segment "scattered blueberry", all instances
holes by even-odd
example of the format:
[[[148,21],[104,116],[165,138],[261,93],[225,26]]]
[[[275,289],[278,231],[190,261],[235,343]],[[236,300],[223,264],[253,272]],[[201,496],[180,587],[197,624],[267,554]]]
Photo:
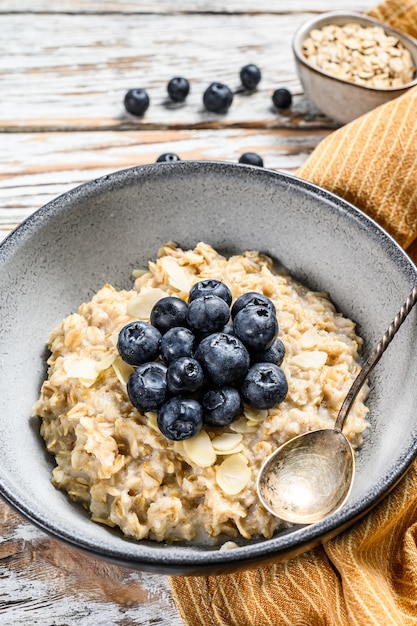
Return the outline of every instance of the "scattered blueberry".
[[[257,351],[269,349],[278,334],[278,323],[275,313],[265,306],[246,306],[235,315],[234,324],[236,335],[248,349]]]
[[[285,355],[285,347],[282,341],[277,337],[272,344],[267,350],[256,352],[251,352],[251,359],[252,363],[259,362],[265,362],[274,363],[277,365],[281,365]]]
[[[239,391],[235,387],[228,386],[223,388],[215,390],[210,390],[204,394],[202,402],[203,410],[203,421],[211,426],[222,427],[231,424],[240,415],[242,408],[242,403]]]
[[[179,396],[175,396],[162,405],[157,416],[157,422],[159,429],[164,436],[171,440],[178,441],[189,438],[197,434],[203,428],[203,410],[201,404],[196,400]]]
[[[276,311],[274,303],[266,296],[261,293],[257,292],[247,292],[238,298],[237,298],[232,307],[231,312],[232,318],[234,319],[239,311],[244,308],[248,306],[265,306],[275,313]]]
[[[156,162],[176,162],[181,160],[179,156],[174,153],[164,153],[159,156],[156,160]]]
[[[184,301],[177,297],[171,296],[167,296],[156,302],[151,311],[150,318],[151,324],[163,333],[174,327],[187,326],[186,319],[187,318],[188,304]]]
[[[227,85],[219,82],[214,82],[206,89],[203,95],[203,102],[206,109],[212,112],[220,113],[225,112],[230,108],[233,100],[233,93]]]
[[[168,83],[167,88],[168,94],[171,100],[175,102],[183,102],[188,95],[190,90],[190,86],[189,82],[186,78],[178,76],[179,77],[173,77]]]
[[[180,357],[191,356],[193,355],[195,340],[195,336],[188,328],[180,327],[174,327],[170,329],[162,336],[160,348],[160,353],[164,362],[168,365]]]
[[[273,103],[277,108],[282,109],[286,109],[290,107],[292,103],[292,96],[288,89],[284,88],[279,88],[274,91],[272,97]]]
[[[139,365],[148,361],[151,361],[157,358],[159,353],[161,340],[161,334],[158,329],[144,321],[136,321],[130,323],[123,327],[118,336],[117,348],[122,359],[131,365]]]
[[[221,330],[229,320],[230,316],[230,309],[226,302],[221,298],[215,295],[210,294],[195,299],[188,304],[187,317],[187,323],[195,332],[203,334],[213,333]]]
[[[173,394],[178,394],[182,392],[193,392],[198,390],[204,383],[204,372],[199,362],[195,359],[191,357],[185,356],[186,357],[181,357],[169,365],[167,372],[167,387],[169,392]]]
[[[166,378],[167,368],[164,364],[155,362],[141,364],[129,377],[127,384],[127,390],[130,401],[140,412],[151,411],[157,411],[165,401],[167,388]]]
[[[241,386],[241,391],[243,396],[247,403],[256,408],[261,409],[266,409],[271,408],[285,399],[288,391],[288,384],[283,370],[273,363],[255,363],[249,370]]]
[[[195,357],[201,364],[213,382],[217,386],[223,386],[238,381],[245,376],[249,366],[250,359],[248,351],[240,340],[235,336],[224,333],[215,333],[203,339],[198,346],[195,353]]]
[[[245,66],[240,70],[240,78],[243,86],[250,90],[254,90],[258,85],[261,79],[261,72],[258,66],[253,64],[249,64]]]
[[[204,279],[194,284],[189,293],[188,301],[190,302],[202,296],[207,295],[215,295],[221,298],[230,306],[232,301],[232,295],[230,290],[227,285],[220,281],[215,279]]]
[[[262,157],[256,153],[252,152],[247,152],[242,154],[239,158],[239,163],[248,164],[260,167],[264,167],[264,163]]]
[[[139,88],[134,88],[129,90],[126,94],[124,98],[124,104],[126,111],[136,116],[140,116],[144,115],[150,104],[150,100],[148,95],[145,89]]]

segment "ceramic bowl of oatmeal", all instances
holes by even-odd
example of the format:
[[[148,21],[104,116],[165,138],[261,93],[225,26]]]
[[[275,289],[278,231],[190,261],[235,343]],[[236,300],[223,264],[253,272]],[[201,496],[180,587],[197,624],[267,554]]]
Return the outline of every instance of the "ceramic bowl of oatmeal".
[[[377,107],[403,94],[409,89],[417,84],[417,40],[369,16],[357,12],[333,11],[313,18],[301,26],[294,35],[292,47],[298,74],[306,95],[323,113],[338,122],[347,123]]]
[[[357,474],[349,500],[341,510],[310,526],[291,526],[270,515],[260,504],[254,487],[261,462],[282,442],[307,430],[332,426],[342,401],[365,356],[375,346],[417,280],[417,270],[397,244],[369,218],[338,197],[289,175],[244,165],[204,162],[180,162],[148,165],[113,173],[74,189],[39,209],[0,245],[1,330],[0,494],[28,519],[54,537],[88,553],[140,570],[171,574],[204,574],[231,571],[299,554],[351,525],[384,497],[406,471],[417,452],[414,410],[417,384],[416,313],[412,311],[358,399],[344,430],[356,449]],[[153,313],[166,298],[188,313],[175,327],[194,332],[192,355],[198,361],[204,340],[220,335],[219,344],[236,345],[240,337],[249,355],[239,376],[229,377],[232,366],[218,361],[214,372],[203,358],[204,384],[197,392],[176,394],[171,387],[159,404],[138,405],[130,390],[143,364],[130,363],[119,341],[122,329],[131,324],[161,329],[157,351],[146,356],[145,368],[152,365],[152,395],[162,375],[166,382],[168,358],[161,345],[168,334]],[[265,353],[273,348],[255,349],[242,334],[234,304],[248,293],[257,294],[252,308],[264,310],[258,298],[267,298],[277,326],[267,343],[279,341],[284,349],[272,364],[288,388],[270,404],[259,403],[243,384],[258,361],[271,367]],[[193,287],[219,283],[227,287],[226,326],[203,333],[190,318]],[[192,413],[183,413],[196,429],[183,436],[168,430],[166,404],[179,395],[192,403]],[[213,395],[229,385],[239,400],[230,420],[213,422]]]

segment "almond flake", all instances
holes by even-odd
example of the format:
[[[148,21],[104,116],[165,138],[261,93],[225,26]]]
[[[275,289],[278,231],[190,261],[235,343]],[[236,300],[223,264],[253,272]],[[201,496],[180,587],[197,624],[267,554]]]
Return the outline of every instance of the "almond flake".
[[[216,482],[223,492],[229,495],[236,495],[242,491],[247,485],[251,476],[251,471],[247,464],[248,462],[246,457],[243,454],[239,453],[227,457],[218,467],[216,473]]]
[[[157,414],[158,413],[149,411],[150,412],[145,412],[145,416],[147,417],[147,425],[154,430],[160,432],[158,427],[157,420]]]
[[[315,328],[311,328],[302,334],[300,339],[300,343],[302,347],[307,349],[312,348],[318,345],[320,341],[320,336],[318,332],[317,332]]]
[[[228,453],[239,445],[242,441],[243,435],[239,433],[224,433],[212,439],[212,444],[213,448],[217,454],[221,454]]]
[[[217,456],[214,450],[209,436],[206,431],[202,430],[196,435],[183,441],[183,445],[185,453],[188,459],[200,467],[208,467],[212,465],[216,462]]]
[[[167,273],[169,285],[182,292],[189,292],[193,283],[193,275],[185,268],[179,265],[177,261],[171,256],[161,257],[160,262],[164,270]]]
[[[119,356],[117,356],[112,365],[116,375],[119,380],[123,385],[127,385],[127,381],[134,368],[128,364]]]
[[[290,364],[298,367],[302,369],[319,369],[324,366],[327,360],[327,352],[316,350],[318,351],[314,351],[304,352],[299,354],[295,356],[290,359]]]
[[[151,311],[156,302],[163,298],[168,296],[168,293],[159,288],[144,288],[133,298],[127,303],[126,310],[128,316],[143,320],[149,320]]]
[[[250,433],[254,433],[257,429],[257,425],[255,426],[249,426],[248,424],[248,420],[243,416],[237,420],[230,425],[230,429],[235,432],[238,433],[245,434]]]
[[[89,387],[95,382],[98,377],[98,372],[96,368],[97,362],[96,360],[89,358],[81,358],[73,361],[68,364],[64,363],[64,365],[68,378],[75,378],[79,379],[81,383],[85,386]]]
[[[244,416],[248,421],[257,425],[263,421],[268,417],[268,410],[264,409],[256,409],[251,407],[245,406],[244,409]]]
[[[105,371],[107,369],[111,366],[117,357],[117,353],[116,352],[112,352],[101,360],[101,361],[96,362],[96,365],[95,365],[97,372]]]

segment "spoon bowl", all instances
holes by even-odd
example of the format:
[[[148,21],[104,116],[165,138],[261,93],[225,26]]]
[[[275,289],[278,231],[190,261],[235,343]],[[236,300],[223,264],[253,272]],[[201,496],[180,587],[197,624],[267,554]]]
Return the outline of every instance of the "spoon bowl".
[[[330,429],[321,429],[293,438],[278,448],[271,456],[267,458],[258,475],[258,492],[262,503],[267,510],[274,515],[297,524],[309,524],[320,520],[327,515],[342,507],[349,495],[353,482],[355,459],[353,450],[348,440],[341,431]]]
[[[353,485],[355,465],[354,452],[349,442],[342,432],[343,426],[360,390],[417,301],[417,286],[415,285],[407,299],[356,377],[340,409],[333,429],[324,429],[308,432],[289,440],[266,459],[259,472],[257,480],[257,490],[260,501],[270,513],[286,521],[298,524],[310,524],[319,521],[341,508],[346,501]]]

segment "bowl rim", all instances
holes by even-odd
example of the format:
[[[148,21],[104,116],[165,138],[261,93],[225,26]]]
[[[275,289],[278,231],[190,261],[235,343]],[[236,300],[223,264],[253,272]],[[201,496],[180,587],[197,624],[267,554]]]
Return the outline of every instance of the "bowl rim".
[[[164,546],[129,540],[120,535],[121,543],[116,549],[95,537],[89,541],[59,525],[34,509],[30,501],[15,496],[6,479],[0,475],[0,496],[27,519],[49,535],[91,556],[103,558],[116,564],[151,572],[173,575],[199,575],[230,572],[259,566],[263,563],[287,560],[339,534],[375,507],[400,481],[417,455],[417,423],[415,429],[410,433],[409,444],[390,472],[381,477],[371,494],[367,493],[321,521],[307,526],[293,527],[289,533],[281,532],[269,539],[261,538],[257,541],[244,544],[233,550],[203,549],[201,545],[179,544],[168,544]],[[417,278],[417,268],[399,244],[371,218],[359,209],[335,194],[292,174],[244,164],[221,161],[178,161],[180,162],[142,165],[115,171],[77,186],[53,199],[33,213],[10,233],[0,244],[0,260],[14,250],[14,245],[24,242],[28,237],[36,236],[36,227],[57,216],[57,212],[64,211],[75,201],[93,197],[102,190],[120,189],[121,186],[139,184],[147,177],[169,171],[181,170],[182,175],[191,174],[209,169],[219,174],[226,168],[232,171],[251,170],[251,177],[280,180],[325,200],[347,212],[373,232],[376,237],[384,239],[397,263],[404,266],[404,272],[410,275],[410,281]]]
[[[293,37],[292,44],[292,49],[297,62],[316,74],[327,78],[337,84],[341,83],[349,86],[358,91],[364,90],[375,94],[392,93],[398,93],[399,95],[405,91],[417,85],[417,39],[371,16],[355,11],[330,11],[319,15],[303,23],[296,31]],[[379,88],[362,85],[337,77],[325,71],[309,62],[302,52],[302,44],[311,30],[330,24],[334,20],[346,20],[344,19],[381,27],[386,32],[399,38],[401,42],[409,51],[415,64],[414,77],[411,81],[400,86],[383,88]]]

